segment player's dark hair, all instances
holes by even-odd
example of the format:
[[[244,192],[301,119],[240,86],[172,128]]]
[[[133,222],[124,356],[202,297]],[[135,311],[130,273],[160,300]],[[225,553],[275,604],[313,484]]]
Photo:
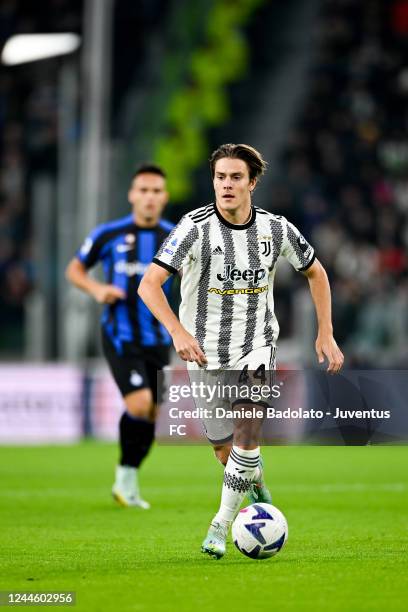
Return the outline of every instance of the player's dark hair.
[[[212,178],[214,178],[216,162],[220,159],[225,158],[234,158],[243,160],[247,164],[249,171],[249,176],[251,180],[259,177],[263,175],[267,166],[267,162],[263,159],[261,154],[257,150],[251,146],[246,144],[223,144],[213,152],[209,160],[211,170]]]
[[[166,174],[164,170],[159,166],[155,164],[151,163],[145,163],[138,167],[133,175],[131,180],[133,181],[136,177],[142,174],[156,174],[166,179]]]

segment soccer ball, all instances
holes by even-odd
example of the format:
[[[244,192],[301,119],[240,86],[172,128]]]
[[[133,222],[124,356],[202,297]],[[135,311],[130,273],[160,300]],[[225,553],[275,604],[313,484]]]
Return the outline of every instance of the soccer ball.
[[[232,538],[238,550],[248,557],[255,559],[265,559],[276,555],[282,548],[288,537],[288,526],[285,517],[280,510],[271,504],[263,503],[256,503],[240,510],[232,525]]]

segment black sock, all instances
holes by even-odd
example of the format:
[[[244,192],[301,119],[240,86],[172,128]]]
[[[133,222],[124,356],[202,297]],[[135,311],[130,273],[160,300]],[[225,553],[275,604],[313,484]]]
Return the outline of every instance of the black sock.
[[[119,435],[121,452],[120,465],[125,465],[138,468],[148,453],[154,439],[155,424],[146,420],[130,416],[127,412],[124,412],[119,423]]]

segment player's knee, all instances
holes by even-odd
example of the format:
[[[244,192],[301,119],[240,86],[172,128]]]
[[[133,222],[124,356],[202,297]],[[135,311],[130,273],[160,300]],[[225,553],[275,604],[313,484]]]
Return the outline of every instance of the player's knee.
[[[259,444],[260,432],[262,425],[262,420],[254,419],[252,420],[246,419],[237,423],[235,428],[233,440],[235,446],[239,447],[245,450],[256,448]]]
[[[134,417],[147,419],[151,420],[154,413],[152,409],[153,407],[153,399],[152,394],[150,389],[141,389],[141,390],[133,392],[125,396],[124,399],[126,405],[126,409],[130,415]]]
[[[230,445],[215,445],[214,448],[214,452],[216,456],[216,457],[220,462],[221,464],[225,466],[228,460],[229,455],[230,451]]]

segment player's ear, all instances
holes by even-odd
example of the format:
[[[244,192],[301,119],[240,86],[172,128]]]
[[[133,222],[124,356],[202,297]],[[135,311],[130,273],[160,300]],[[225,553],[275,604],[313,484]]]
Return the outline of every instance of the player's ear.
[[[249,181],[249,191],[252,193],[255,189],[257,182],[257,178],[255,177]]]

